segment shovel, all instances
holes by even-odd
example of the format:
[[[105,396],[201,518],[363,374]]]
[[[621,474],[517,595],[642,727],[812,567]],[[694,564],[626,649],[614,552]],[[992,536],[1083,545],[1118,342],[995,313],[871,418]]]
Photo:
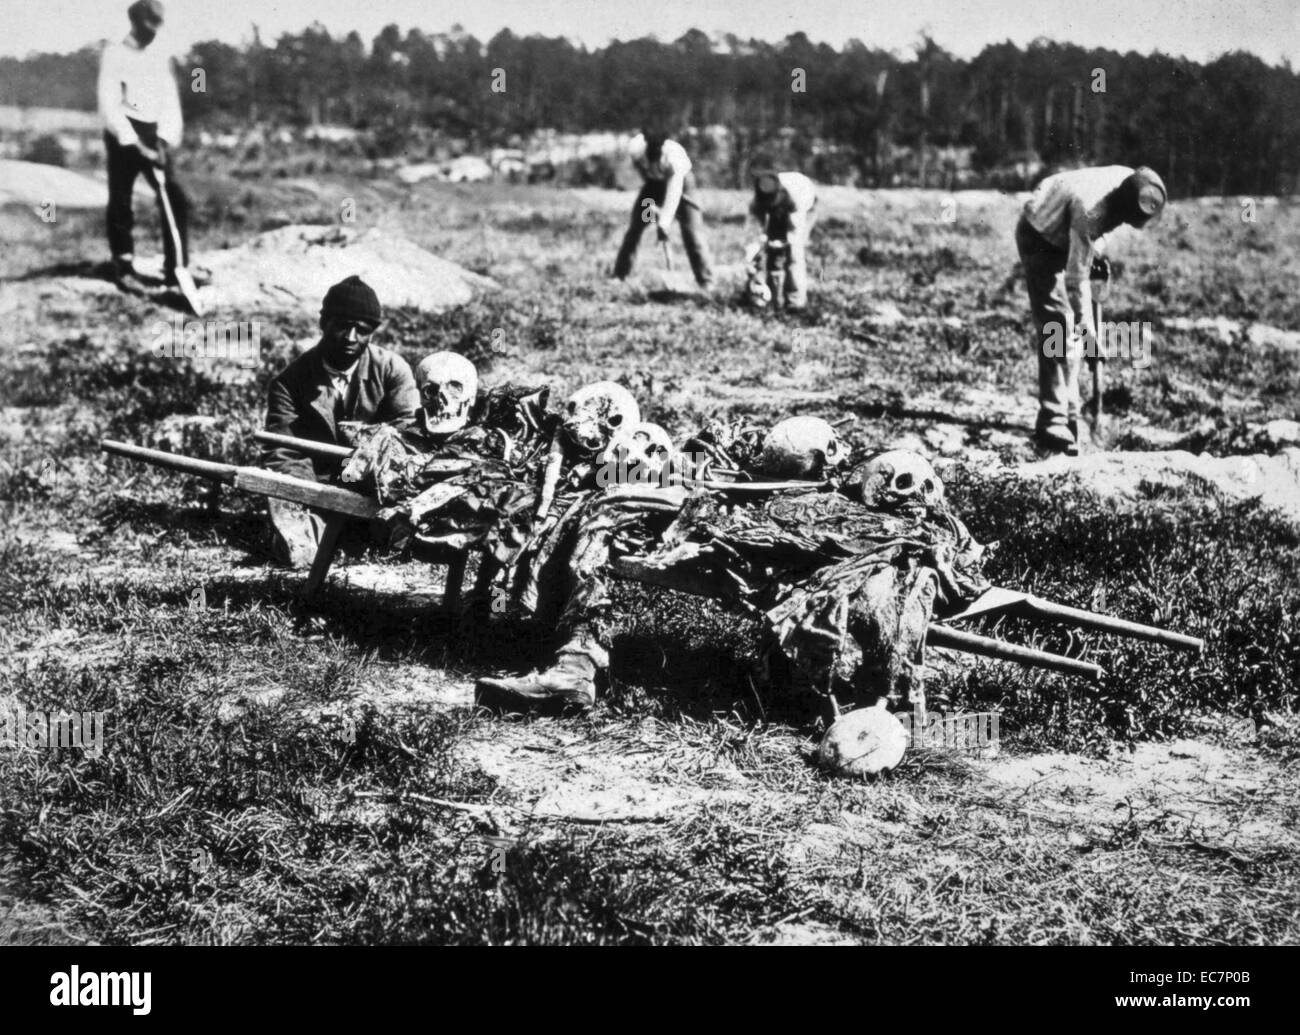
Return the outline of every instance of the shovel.
[[[1094,325],[1096,332],[1096,353],[1091,362],[1093,411],[1092,418],[1092,441],[1101,448],[1104,423],[1103,396],[1105,377],[1104,373],[1106,360],[1102,305],[1108,288],[1108,281],[1100,280],[1094,282],[1093,289],[1094,311]]]
[[[198,296],[198,289],[191,273],[181,261],[184,257],[184,249],[179,231],[166,190],[166,175],[162,165],[157,165],[154,170],[155,180],[161,207],[164,217],[164,231],[170,235],[177,262],[174,272],[181,295],[191,314],[197,317],[202,315],[202,309]]]
[[[1204,641],[1200,638],[1064,605],[1026,593],[993,586],[959,613],[944,617],[943,622],[952,622],[987,615],[1018,613],[1031,619],[1077,625],[1089,629],[1158,643],[1165,646],[1199,652],[1204,649]]]

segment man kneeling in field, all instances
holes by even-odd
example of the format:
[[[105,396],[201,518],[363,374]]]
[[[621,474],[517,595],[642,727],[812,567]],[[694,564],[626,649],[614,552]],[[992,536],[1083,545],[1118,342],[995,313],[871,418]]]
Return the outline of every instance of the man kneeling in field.
[[[412,372],[405,359],[371,341],[382,322],[382,309],[374,290],[354,275],[329,288],[320,315],[321,341],[290,363],[269,385],[266,431],[320,442],[346,445],[339,429],[343,422],[381,423],[412,418],[421,403]],[[308,567],[314,557],[325,525],[321,517],[304,507],[272,498],[268,502],[276,558],[292,567]],[[329,461],[310,458],[292,449],[280,447],[266,450],[262,464],[271,470],[302,478],[325,480],[333,468]]]

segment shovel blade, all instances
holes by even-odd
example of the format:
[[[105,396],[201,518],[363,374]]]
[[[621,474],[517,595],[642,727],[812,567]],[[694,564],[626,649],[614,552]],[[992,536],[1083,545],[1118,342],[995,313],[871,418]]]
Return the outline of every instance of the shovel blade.
[[[179,291],[191,314],[200,318],[203,314],[202,306],[198,293],[198,289],[192,275],[188,269],[183,267],[178,267],[175,271]]]

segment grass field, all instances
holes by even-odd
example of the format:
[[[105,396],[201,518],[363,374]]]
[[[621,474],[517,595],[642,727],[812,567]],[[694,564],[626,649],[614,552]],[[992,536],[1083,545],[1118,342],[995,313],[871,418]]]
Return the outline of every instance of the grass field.
[[[153,441],[177,414],[217,418],[185,446],[233,461],[249,461],[267,379],[314,330],[314,314],[227,314],[263,320],[263,361],[253,377],[224,377],[216,365],[153,357],[150,305],[52,272],[103,256],[102,214],[68,212],[51,225],[18,208],[3,209],[0,378],[0,696],[35,709],[107,712],[105,751],[0,751],[0,940],[131,943],[490,942],[1278,943],[1298,941],[1300,530],[1262,507],[1157,490],[1135,505],[1015,478],[1014,466],[1031,458],[1032,368],[1011,236],[1016,201],[988,194],[826,192],[814,236],[814,301],[809,313],[786,320],[736,306],[746,198],[706,191],[706,211],[724,286],[712,298],[664,296],[661,258],[646,240],[638,275],[622,286],[606,278],[631,199],[622,194],[500,187],[399,186],[380,180],[241,180],[195,171],[196,251],[246,242],[269,220],[330,221],[350,198],[359,224],[396,232],[499,282],[502,290],[442,316],[396,311],[386,339],[412,361],[437,347],[465,351],[487,381],[548,382],[561,392],[603,376],[627,382],[649,416],[680,435],[711,415],[855,417],[843,432],[856,448],[912,443],[937,456],[958,511],[979,539],[998,543],[988,572],[997,583],[1206,638],[1200,659],[1090,634],[999,628],[1020,641],[1085,655],[1110,673],[1098,684],[932,650],[931,703],[1001,711],[1001,756],[976,760],[917,750],[891,776],[870,784],[826,778],[807,761],[822,724],[817,707],[764,684],[749,621],[689,598],[625,587],[609,690],[591,716],[567,719],[489,716],[470,707],[477,675],[531,662],[532,630],[504,620],[436,614],[437,573],[354,556],[310,609],[298,602],[300,576],[269,567],[258,504],[161,472],[101,459],[99,437]],[[1106,397],[1114,446],[1248,452],[1250,424],[1300,415],[1300,207],[1264,200],[1253,224],[1228,200],[1176,203],[1152,232],[1123,240],[1107,318],[1157,322],[1151,365],[1113,364]],[[1232,333],[1164,320],[1236,320]]]

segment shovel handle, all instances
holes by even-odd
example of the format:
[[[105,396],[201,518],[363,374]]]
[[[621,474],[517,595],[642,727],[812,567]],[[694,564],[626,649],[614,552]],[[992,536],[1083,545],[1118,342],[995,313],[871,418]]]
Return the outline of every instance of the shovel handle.
[[[1096,613],[1027,595],[1024,604],[1031,614],[1047,619],[1071,623],[1086,628],[1159,643],[1167,646],[1199,652],[1204,649],[1204,641],[1199,638],[1106,615]]]

